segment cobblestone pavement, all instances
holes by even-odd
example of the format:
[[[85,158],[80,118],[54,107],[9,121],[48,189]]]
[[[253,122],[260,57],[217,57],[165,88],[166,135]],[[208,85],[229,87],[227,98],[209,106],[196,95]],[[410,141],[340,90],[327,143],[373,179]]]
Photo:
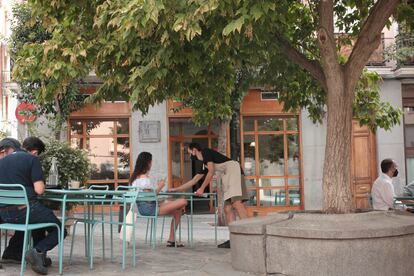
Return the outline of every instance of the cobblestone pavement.
[[[110,261],[110,249],[109,226],[105,226],[106,259],[102,260],[102,235],[101,226],[97,227],[97,232],[95,236],[95,252],[94,269],[90,271],[84,252],[83,226],[77,227],[77,232],[75,236],[75,245],[73,261],[69,265],[69,253],[72,236],[68,236],[65,240],[64,255],[64,275],[97,275],[102,276],[123,274],[128,275],[217,275],[234,276],[253,275],[234,270],[231,265],[231,254],[229,249],[218,249],[214,242],[214,228],[212,224],[215,218],[211,215],[195,215],[194,220],[194,245],[192,249],[187,243],[187,230],[184,219],[182,234],[184,248],[166,248],[165,243],[165,238],[168,232],[170,218],[166,218],[166,230],[164,241],[160,243],[161,218],[158,223],[158,244],[154,250],[144,241],[146,225],[146,221],[140,219],[137,224],[137,263],[135,269],[131,266],[132,248],[127,248],[127,262],[125,271],[121,269],[122,244],[118,234],[114,236],[114,261]],[[19,275],[21,265],[3,264],[3,269],[0,269],[0,275],[5,276]],[[57,250],[53,249],[48,255],[52,258],[53,264],[49,271],[49,275],[58,275],[57,258]],[[229,238],[227,227],[218,227],[218,243],[222,242]],[[28,266],[25,275],[35,275]]]

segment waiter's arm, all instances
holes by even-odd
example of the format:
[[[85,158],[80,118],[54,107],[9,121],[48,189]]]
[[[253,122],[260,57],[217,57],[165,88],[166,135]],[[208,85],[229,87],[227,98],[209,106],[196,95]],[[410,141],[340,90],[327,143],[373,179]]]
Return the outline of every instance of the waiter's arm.
[[[208,172],[203,183],[199,189],[196,192],[197,195],[201,195],[203,194],[206,187],[208,186],[212,179],[215,172],[214,167],[214,163],[212,162],[208,162],[207,164]]]

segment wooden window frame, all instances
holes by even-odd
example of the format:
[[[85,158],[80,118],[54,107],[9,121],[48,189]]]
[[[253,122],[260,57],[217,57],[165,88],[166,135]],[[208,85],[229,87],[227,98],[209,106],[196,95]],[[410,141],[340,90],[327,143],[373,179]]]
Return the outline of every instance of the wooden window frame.
[[[270,114],[266,115],[260,114],[242,114],[240,117],[240,136],[241,158],[241,163],[244,170],[244,163],[245,157],[244,152],[244,137],[248,135],[254,136],[255,145],[255,164],[256,170],[255,175],[249,176],[245,176],[245,179],[254,179],[256,184],[255,188],[247,187],[248,191],[252,190],[256,190],[256,206],[247,206],[251,211],[256,212],[265,213],[269,211],[280,210],[304,210],[304,196],[303,173],[302,143],[301,130],[301,118],[300,114]],[[259,161],[257,157],[259,157],[259,135],[283,135],[284,145],[284,176],[260,176],[259,171]],[[288,175],[288,143],[287,139],[289,134],[294,134],[298,135],[299,149],[299,175]],[[285,189],[285,206],[276,206],[266,207],[260,206],[260,190],[274,190],[277,189]],[[258,130],[258,117],[273,117],[283,119],[283,131],[262,131]],[[259,187],[259,181],[260,179],[284,179],[284,186]],[[300,189],[300,205],[289,205],[289,189]],[[244,131],[244,118],[254,118],[254,131]],[[287,118],[294,118],[297,117],[297,130],[287,130]],[[299,179],[299,186],[288,186],[288,178]]]

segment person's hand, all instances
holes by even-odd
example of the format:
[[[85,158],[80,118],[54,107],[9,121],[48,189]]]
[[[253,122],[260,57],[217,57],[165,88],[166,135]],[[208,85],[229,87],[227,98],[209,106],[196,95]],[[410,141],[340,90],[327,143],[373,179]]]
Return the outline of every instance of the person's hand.
[[[158,182],[158,189],[161,190],[165,185],[165,181],[163,180],[162,180]]]
[[[204,192],[204,189],[202,188],[200,188],[194,193],[198,196],[202,196]]]

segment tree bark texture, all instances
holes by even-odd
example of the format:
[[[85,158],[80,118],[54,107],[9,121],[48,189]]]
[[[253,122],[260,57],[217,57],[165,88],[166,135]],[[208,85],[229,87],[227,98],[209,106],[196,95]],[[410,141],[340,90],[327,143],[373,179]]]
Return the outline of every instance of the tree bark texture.
[[[223,193],[221,178],[221,176],[216,174],[217,178],[218,178],[216,182],[217,184],[217,189],[218,211],[218,226],[222,226],[226,225],[226,218],[225,220]],[[227,155],[227,130],[229,126],[230,121],[228,120],[220,120],[220,123],[218,137],[218,152],[219,152],[224,155]]]
[[[332,213],[349,213],[352,207],[351,180],[351,153],[352,115],[353,91],[347,91],[345,83],[346,79],[342,73],[338,73],[337,81],[328,85],[327,108],[327,130],[324,165],[323,176],[323,191],[324,197],[323,208],[325,212]]]

